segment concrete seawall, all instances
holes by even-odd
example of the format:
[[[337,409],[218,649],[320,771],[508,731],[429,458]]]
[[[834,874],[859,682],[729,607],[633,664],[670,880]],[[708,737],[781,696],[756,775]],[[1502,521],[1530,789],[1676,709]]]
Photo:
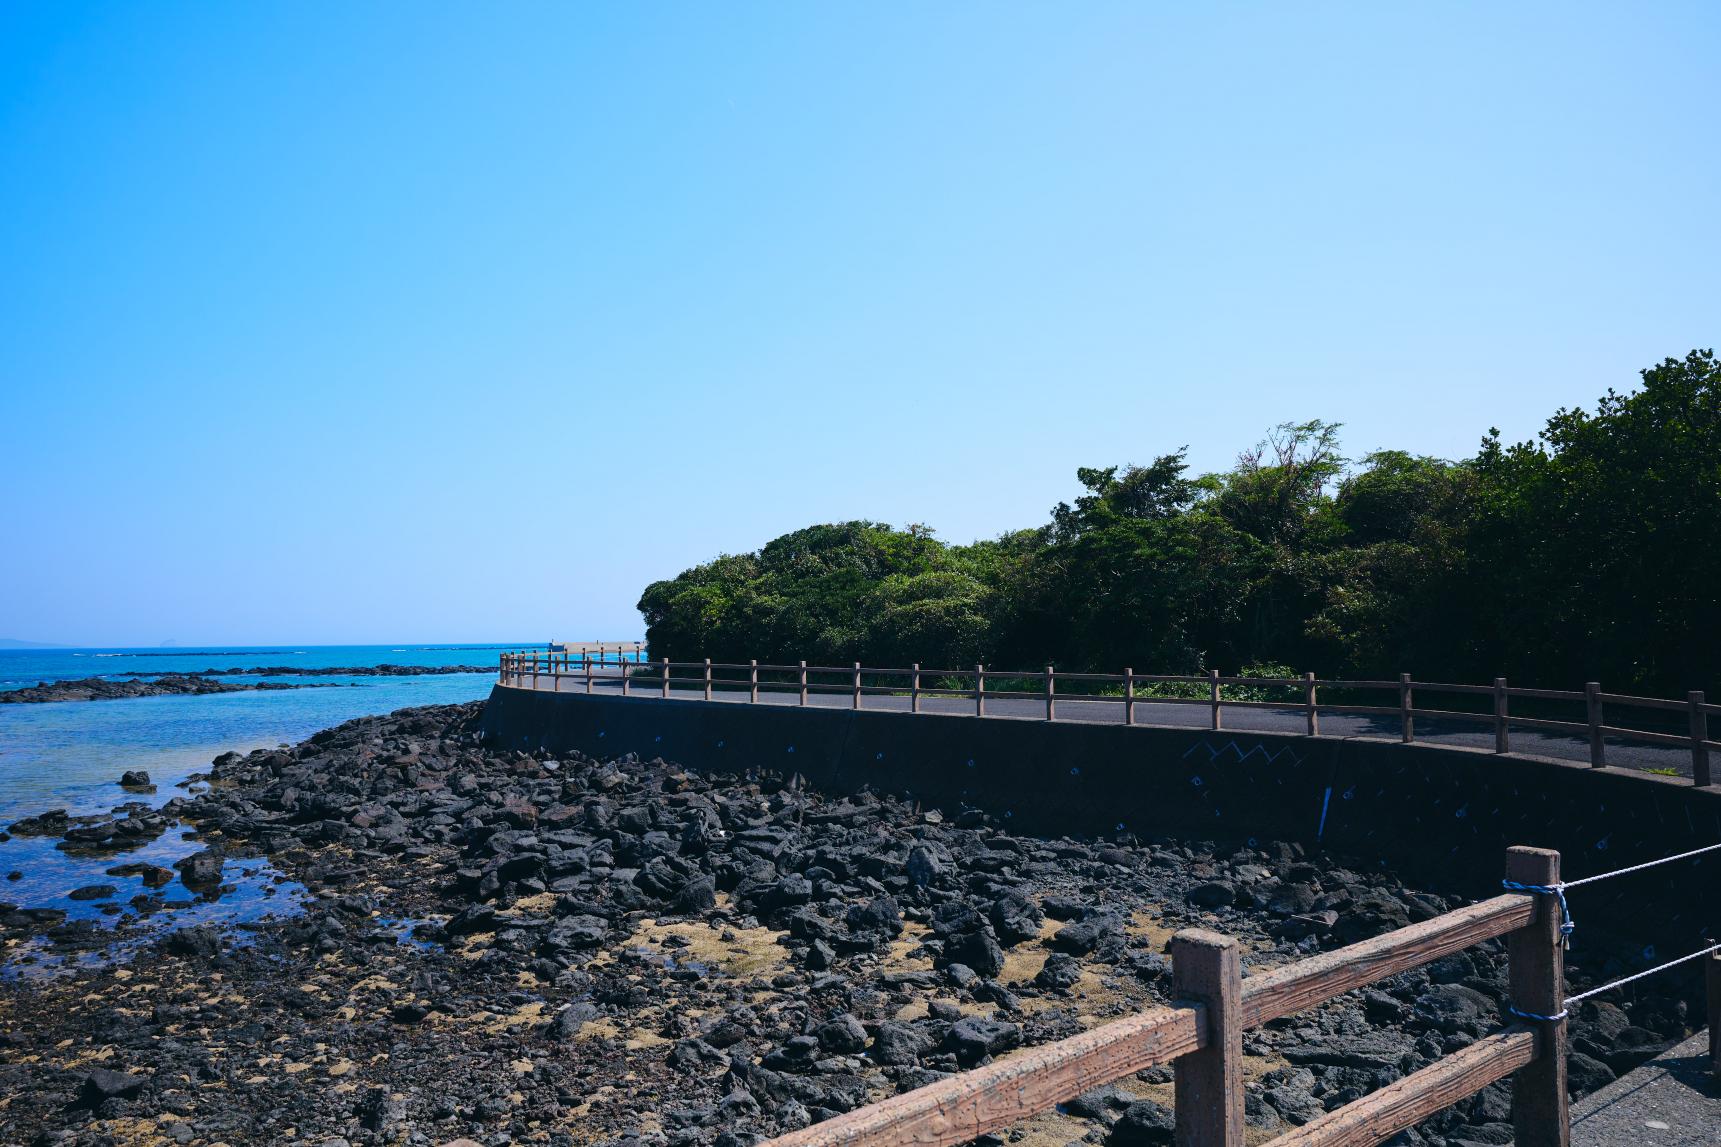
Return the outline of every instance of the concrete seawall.
[[[910,795],[953,816],[969,806],[1008,820],[1016,830],[1070,834],[1165,833],[1216,841],[1290,840],[1362,863],[1390,866],[1408,880],[1443,891],[1479,898],[1498,889],[1503,849],[1515,843],[1558,848],[1568,880],[1721,842],[1721,792],[1649,774],[1440,746],[1266,733],[1151,728],[838,709],[718,704],[660,698],[551,693],[497,686],[483,717],[486,736],[500,747],[664,758],[698,770],[797,772],[823,791],[842,792],[866,787]],[[1721,924],[1721,863],[1714,855],[1599,884],[1572,895],[1582,943],[1587,922],[1663,958],[1699,947]]]

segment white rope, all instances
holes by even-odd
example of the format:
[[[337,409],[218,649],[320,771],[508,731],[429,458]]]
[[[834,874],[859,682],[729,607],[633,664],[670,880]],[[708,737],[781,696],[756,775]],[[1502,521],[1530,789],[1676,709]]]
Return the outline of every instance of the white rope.
[[[1683,853],[1596,875],[1586,877],[1581,879],[1563,882],[1561,886],[1568,889],[1582,885],[1627,874],[1721,849],[1721,842]]]
[[[1721,950],[1721,942],[1701,950],[1638,973],[1565,999],[1562,1006],[1568,1009],[1574,1004],[1590,997],[1607,992],[1677,965],[1691,961]]]

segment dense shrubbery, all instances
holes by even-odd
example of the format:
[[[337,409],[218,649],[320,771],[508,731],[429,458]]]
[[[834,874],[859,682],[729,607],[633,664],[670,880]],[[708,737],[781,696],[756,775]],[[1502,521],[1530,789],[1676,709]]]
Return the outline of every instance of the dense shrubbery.
[[[1457,463],[1385,450],[1350,464],[1340,456],[1336,425],[1317,421],[1280,426],[1227,472],[1191,477],[1180,451],[1146,465],[1077,471],[1086,494],[1055,508],[1047,525],[964,546],[945,545],[920,525],[901,530],[866,521],[814,526],[776,539],[755,554],[725,556],[648,587],[640,600],[652,656],[825,663],[1035,666],[1173,673],[1277,662],[1329,675],[1411,672],[1425,679],[1485,680],[1500,675],[1560,686],[1597,678],[1613,689],[1672,693],[1721,684],[1721,366],[1707,351],[1643,371],[1640,391],[1605,396],[1595,411],[1560,410],[1535,442],[1505,445],[1492,430],[1475,457]]]

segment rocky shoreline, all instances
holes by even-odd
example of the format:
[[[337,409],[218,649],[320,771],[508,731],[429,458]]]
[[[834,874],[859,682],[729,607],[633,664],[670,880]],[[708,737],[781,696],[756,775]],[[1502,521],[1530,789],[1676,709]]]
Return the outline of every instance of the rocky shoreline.
[[[34,686],[0,692],[0,704],[41,703],[68,701],[98,701],[174,695],[203,695],[251,691],[273,691],[326,686],[276,682],[236,683],[213,680],[204,675],[169,674],[145,680],[136,677],[120,680],[97,677],[39,683]]]
[[[411,666],[386,663],[374,666],[305,668],[284,666],[258,666],[196,670],[157,675],[146,673],[132,674],[121,680],[97,677],[58,681],[43,681],[34,686],[0,692],[0,703],[34,703],[109,700],[168,695],[201,695],[246,691],[270,691],[312,687],[306,684],[279,682],[233,683],[213,679],[227,676],[362,677],[395,677],[495,673],[494,666]]]
[[[80,847],[121,848],[130,816],[180,818],[197,825],[205,848],[181,864],[180,880],[192,894],[218,897],[234,869],[261,854],[309,890],[302,914],[229,933],[184,928],[122,962],[10,983],[0,998],[0,1141],[39,1144],[437,1144],[465,1135],[480,1142],[738,1147],[1167,999],[1169,935],[1195,924],[1238,936],[1256,970],[1436,915],[1460,902],[1286,843],[1225,844],[1167,838],[1049,839],[1017,834],[978,810],[921,808],[884,794],[820,795],[779,774],[697,775],[668,762],[535,756],[482,745],[476,704],[401,711],[328,729],[295,747],[217,758],[206,793],[106,821],[32,822],[29,831],[85,835]],[[1250,1142],[1258,1142],[1422,1066],[1496,1028],[1505,991],[1503,948],[1496,941],[1251,1033],[1246,1039]],[[1081,1140],[1124,1147],[1169,1143],[1170,1071],[1161,1067],[1118,1081],[989,1141],[1055,1147]],[[1687,1032],[1687,1004],[1647,993],[1624,1005],[1586,1001],[1573,1022],[1572,1086],[1592,1091]],[[1511,1137],[1505,1086],[1498,1084],[1394,1142],[1427,1145],[1499,1144]],[[14,952],[33,942],[69,954],[108,942],[102,929],[37,919],[26,906],[0,906],[0,939]],[[174,888],[155,870],[121,919],[167,910]]]
[[[370,666],[326,667],[254,666],[204,669],[184,672],[181,676],[202,677],[229,676],[239,675],[316,677],[321,676],[386,676],[390,677],[496,673],[498,666],[457,665],[441,666],[418,666],[384,663]]]

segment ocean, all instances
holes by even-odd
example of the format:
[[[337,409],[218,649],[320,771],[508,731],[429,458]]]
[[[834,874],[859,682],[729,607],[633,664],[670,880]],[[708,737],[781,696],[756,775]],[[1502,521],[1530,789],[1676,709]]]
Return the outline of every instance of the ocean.
[[[236,683],[276,681],[314,686],[293,690],[0,705],[0,827],[54,808],[77,814],[103,813],[132,800],[158,807],[189,790],[179,785],[222,753],[295,743],[322,729],[354,718],[414,706],[472,701],[486,697],[494,681],[498,653],[538,643],[472,645],[267,646],[170,649],[0,649],[0,690],[95,676],[123,677],[239,667],[325,668],[335,667],[476,665],[480,673],[401,676],[233,676],[220,679]],[[69,919],[163,926],[202,922],[232,925],[290,911],[299,890],[259,860],[228,868],[235,887],[216,899],[194,897],[176,881],[160,891],[179,907],[133,920],[131,899],[148,891],[139,878],[109,875],[107,869],[135,860],[165,867],[201,848],[181,825],[134,851],[88,858],[55,848],[55,837],[14,835],[0,844],[0,903],[65,911]],[[119,775],[134,768],[148,771],[156,791],[142,795],[119,787]],[[94,900],[67,898],[72,890],[102,884],[116,886],[114,895]],[[46,951],[13,955],[10,964],[54,964]]]

